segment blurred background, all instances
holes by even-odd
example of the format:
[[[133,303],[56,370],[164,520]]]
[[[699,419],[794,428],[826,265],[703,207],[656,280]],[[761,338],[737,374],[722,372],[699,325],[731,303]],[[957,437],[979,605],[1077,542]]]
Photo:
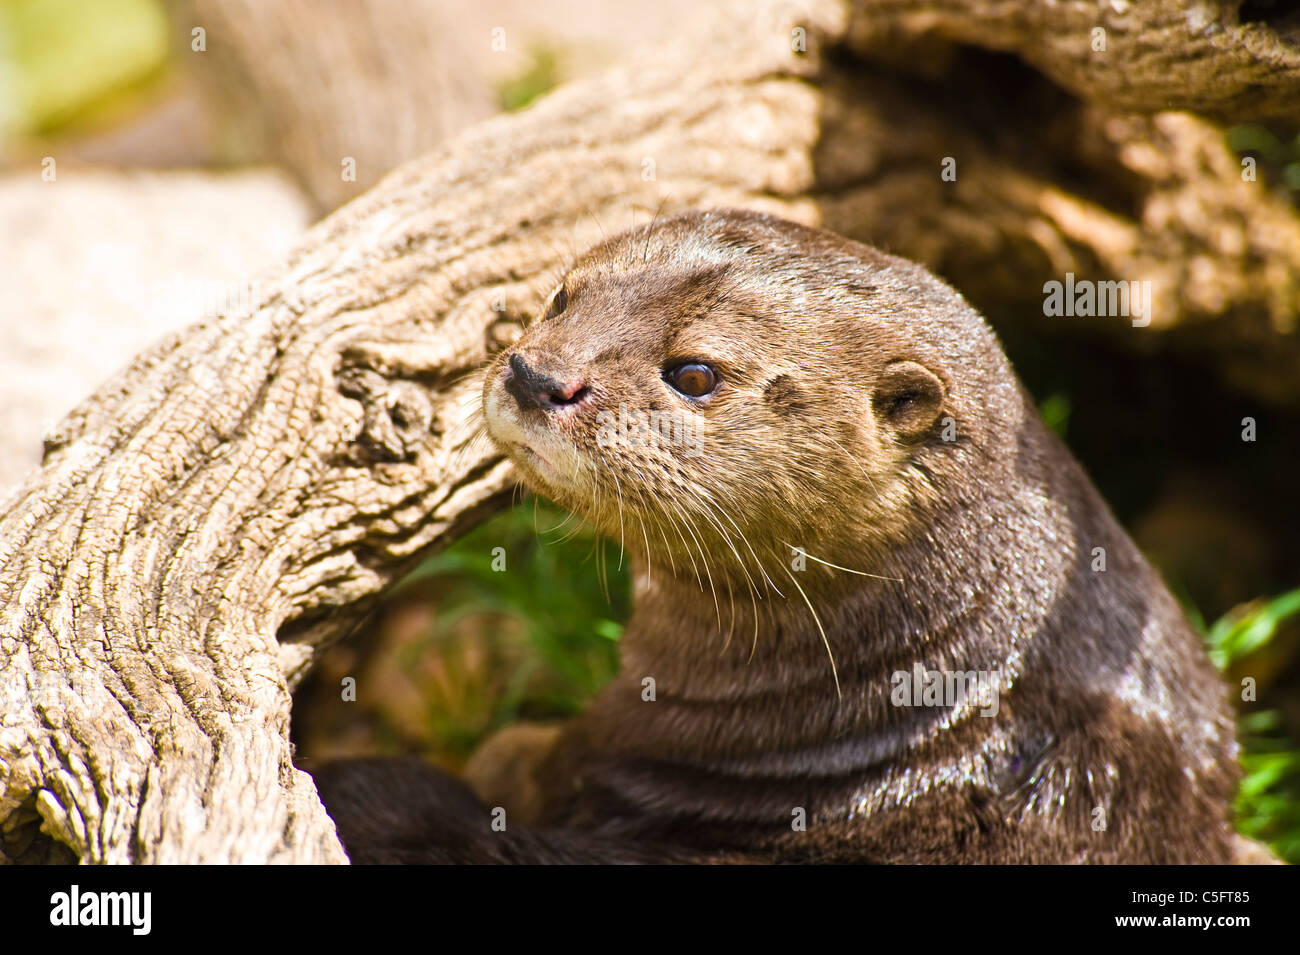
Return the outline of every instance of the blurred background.
[[[631,47],[670,35],[694,1],[610,5],[554,0],[316,2],[312,0],[0,0],[0,496],[39,461],[42,433],[141,348],[238,298],[242,287],[289,250],[312,222],[373,184],[383,173],[493,113],[520,109],[564,81],[616,64]],[[1300,863],[1300,499],[1296,480],[1300,409],[1294,390],[1251,386],[1249,369],[1222,376],[1164,339],[1142,353],[1078,324],[1046,324],[977,299],[1006,342],[1008,352],[1051,426],[1071,445],[1115,511],[1184,604],[1232,686],[1254,678],[1259,698],[1241,706],[1247,775],[1238,804],[1239,828]],[[304,758],[414,752],[455,770],[484,736],[516,719],[558,719],[577,712],[616,670],[618,638],[629,608],[627,569],[617,550],[546,503],[527,499],[427,562],[394,590],[366,624],[329,654],[296,695],[294,738]],[[1300,194],[1299,122],[1231,126],[1228,141],[1240,156],[1257,159],[1264,186],[1294,206]],[[344,675],[358,679],[358,702],[341,705],[337,688]],[[1257,441],[1243,445],[1239,423],[1247,415],[1257,421]],[[510,572],[491,572],[494,547],[507,548]],[[355,159],[356,178],[339,177],[339,156]]]

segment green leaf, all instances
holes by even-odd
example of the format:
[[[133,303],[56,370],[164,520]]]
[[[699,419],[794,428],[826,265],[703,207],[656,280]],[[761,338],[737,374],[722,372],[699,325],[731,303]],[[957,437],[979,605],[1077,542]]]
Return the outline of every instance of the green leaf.
[[[1300,611],[1300,588],[1281,595],[1246,611],[1242,616],[1235,618],[1230,614],[1219,619],[1210,629],[1207,640],[1212,660],[1221,669],[1257,650],[1271,641],[1281,623]]]

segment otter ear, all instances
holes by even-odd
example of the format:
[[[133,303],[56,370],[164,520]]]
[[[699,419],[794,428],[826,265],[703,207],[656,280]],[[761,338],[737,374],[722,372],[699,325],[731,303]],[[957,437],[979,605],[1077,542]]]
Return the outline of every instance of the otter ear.
[[[900,360],[889,363],[882,372],[872,396],[873,408],[881,420],[889,424],[901,435],[909,437],[918,435],[929,429],[941,412],[945,396],[944,386],[939,377],[922,365],[912,361]]]

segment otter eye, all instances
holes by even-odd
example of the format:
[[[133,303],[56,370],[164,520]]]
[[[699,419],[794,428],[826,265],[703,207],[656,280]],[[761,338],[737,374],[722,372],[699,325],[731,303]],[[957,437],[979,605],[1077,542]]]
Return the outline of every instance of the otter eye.
[[[554,295],[544,316],[543,321],[549,320],[556,317],[565,311],[567,304],[567,291],[562,285]]]
[[[670,370],[665,377],[668,383],[679,392],[690,397],[704,397],[716,389],[718,382],[717,376],[713,369],[703,363],[686,363]]]

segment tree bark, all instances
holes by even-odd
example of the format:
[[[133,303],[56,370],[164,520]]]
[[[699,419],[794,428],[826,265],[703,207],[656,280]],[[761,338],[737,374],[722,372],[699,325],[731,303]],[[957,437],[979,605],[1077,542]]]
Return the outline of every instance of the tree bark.
[[[1300,14],[1289,4],[1240,0],[1101,0],[1097,2],[999,2],[995,0],[856,0],[857,16],[850,25],[848,43],[858,49],[886,54],[891,44],[910,48],[919,36],[1014,53],[1075,96],[1117,111],[1191,110],[1215,119],[1235,122],[1272,117],[1295,118],[1300,108]]]
[[[1045,87],[1039,115],[1065,116],[1067,130],[1015,121],[998,137],[967,114],[953,85],[986,81],[953,39],[1005,48],[1067,31],[1032,2],[998,4],[994,26],[971,26],[980,4],[941,1],[847,5],[831,0],[768,0],[730,5],[703,17],[676,40],[604,75],[566,86],[524,112],[483,122],[434,155],[407,164],[317,226],[282,266],[258,278],[249,306],[191,327],[148,352],[87,400],[48,437],[44,464],[0,510],[0,854],[14,860],[74,858],[87,862],[339,862],[345,857],[308,777],[294,768],[288,736],[290,693],[323,645],[345,633],[375,596],[430,549],[445,545],[507,499],[512,472],[475,429],[480,367],[538,305],[567,260],[605,233],[689,206],[744,205],[830,226],[940,267],[978,301],[1040,302],[1043,277],[1074,266],[1085,275],[1164,273],[1159,330],[1191,323],[1252,323],[1272,348],[1291,347],[1300,247],[1296,210],[1257,183],[1245,183],[1212,122],[1183,113],[1115,114],[1143,106],[1144,72],[1120,69],[1095,89],[1081,80],[1076,97]],[[853,54],[899,34],[944,62],[924,83]],[[1202,39],[1159,22],[1135,49],[1192,59]],[[1227,103],[1208,77],[1184,71],[1184,104]],[[1287,66],[1268,96],[1294,103],[1296,72]],[[1274,55],[1233,48],[1242,78]],[[1035,147],[1063,139],[1080,147],[1068,162]],[[957,182],[940,181],[940,160],[958,156]]]

